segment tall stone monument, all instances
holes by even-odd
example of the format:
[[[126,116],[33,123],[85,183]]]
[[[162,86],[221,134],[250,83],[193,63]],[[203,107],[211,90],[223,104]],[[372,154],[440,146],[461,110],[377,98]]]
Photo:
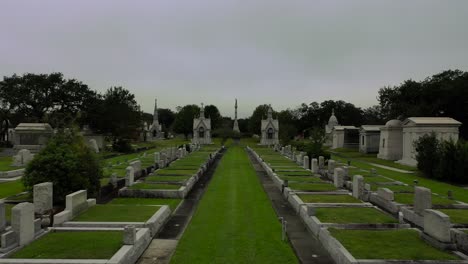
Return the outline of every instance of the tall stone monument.
[[[265,119],[261,121],[261,138],[260,145],[274,145],[279,144],[279,140],[278,136],[279,132],[279,123],[277,119],[273,119],[272,114],[273,111],[270,104],[268,111],[267,119]]]
[[[211,119],[205,117],[203,104],[202,102],[200,111],[200,115],[198,118],[194,118],[193,123],[193,136],[192,143],[197,144],[212,144],[211,135]]]
[[[233,130],[235,132],[240,133],[237,117],[237,110],[238,106],[237,103],[237,99],[235,99],[235,117],[234,121]]]
[[[148,134],[147,139],[151,141],[161,139],[164,137],[161,124],[159,123],[158,116],[157,99],[155,99],[155,104],[154,108],[153,121],[152,125],[150,126],[148,130]]]

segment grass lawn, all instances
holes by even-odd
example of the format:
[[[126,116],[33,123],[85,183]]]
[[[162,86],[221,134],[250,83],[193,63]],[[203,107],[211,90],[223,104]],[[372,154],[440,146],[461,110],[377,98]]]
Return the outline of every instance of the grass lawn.
[[[375,168],[378,174],[382,175],[407,184],[412,185],[414,180],[418,180],[418,186],[429,188],[434,193],[441,195],[447,195],[448,190],[452,190],[453,194],[455,200],[459,200],[468,203],[468,192],[466,189],[447,183],[434,180],[419,176],[419,173],[409,174],[401,173],[385,169],[379,168],[374,167],[366,163],[361,162],[357,161],[353,161],[352,166],[358,167],[362,169],[370,170],[371,168]],[[341,158],[333,154],[333,159],[340,161],[346,161],[346,158]]]
[[[289,187],[294,190],[307,191],[334,191],[338,189],[334,186],[334,185],[326,183],[303,183],[293,182],[288,184]]]
[[[228,149],[220,163],[195,213],[191,222],[180,241],[171,262],[173,263],[298,263],[297,259],[288,243],[281,240],[281,226],[273,209],[271,203],[260,184],[255,171],[246,153],[241,146],[233,146]]]
[[[47,258],[54,259],[109,259],[119,250],[122,245],[123,234],[119,231],[95,231],[91,232],[52,232],[33,242],[11,256],[11,258],[26,258],[43,259]]]
[[[12,181],[0,183],[0,199],[14,195],[20,193],[24,191],[24,187],[22,182],[20,181],[22,180],[14,180],[16,181]]]
[[[298,194],[298,195],[303,202],[308,203],[363,203],[358,199],[357,199],[350,195],[345,194],[341,195],[337,195],[315,194]]]
[[[334,229],[332,228],[328,231],[357,259],[388,259],[411,260],[459,260],[457,256],[434,248],[420,239],[417,231],[409,229],[397,230],[350,230]]]
[[[9,156],[3,156],[5,157],[0,157],[0,171],[7,171],[20,169],[25,167],[19,167],[11,166],[11,165],[13,161],[13,157]]]
[[[277,175],[292,176],[312,176],[313,174],[311,172],[307,171],[289,171],[279,170],[275,170],[275,173],[279,174]]]
[[[183,182],[191,177],[189,176],[149,176],[145,178],[145,182],[163,182],[161,181],[168,182]]]
[[[162,170],[158,170],[154,173],[157,175],[173,175],[177,176],[178,175],[183,176],[188,175],[192,175],[196,173],[197,173],[198,169],[186,169],[188,170],[182,169],[160,169]]]
[[[153,214],[157,212],[160,208],[159,206],[150,206],[128,205],[96,205],[91,207],[87,210],[73,219],[72,221],[78,221],[101,222],[146,222]]]
[[[137,183],[129,187],[129,189],[170,189],[175,190],[173,189],[178,189],[182,186],[174,184],[160,184],[142,183]]]
[[[171,211],[174,211],[181,202],[183,200],[179,199],[174,199],[154,198],[116,198],[111,201],[107,204],[118,205],[168,205],[171,209]]]
[[[452,223],[464,224],[468,224],[468,210],[460,209],[436,209],[438,210],[449,216]]]
[[[366,176],[368,177],[364,177],[364,181],[367,183],[371,183],[386,182],[395,182],[393,181],[381,176]]]
[[[379,185],[375,183],[370,183],[372,192],[373,191],[377,191],[378,188],[386,188],[395,192],[414,192],[414,188],[413,186],[399,185]]]
[[[315,216],[323,223],[336,223],[340,224],[353,223],[366,223],[370,224],[385,223],[398,223],[398,221],[392,217],[374,208],[345,207],[337,208],[333,208],[317,208]]]
[[[412,193],[395,193],[394,196],[396,202],[403,204],[412,205],[414,201],[414,194]],[[432,195],[432,204],[437,205],[448,205],[453,204],[456,202],[454,200],[450,200],[446,198],[440,196]]]

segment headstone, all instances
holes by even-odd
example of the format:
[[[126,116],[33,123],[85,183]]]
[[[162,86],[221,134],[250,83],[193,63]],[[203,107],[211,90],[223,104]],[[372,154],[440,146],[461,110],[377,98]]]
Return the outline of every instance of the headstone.
[[[110,185],[111,183],[114,187],[117,186],[118,178],[117,180],[117,175],[116,173],[112,173],[111,177],[110,178]]]
[[[439,211],[435,210],[428,209],[424,211],[424,232],[434,238],[441,242],[448,243],[452,243],[451,234],[451,224],[449,216]]]
[[[41,214],[45,213],[53,208],[53,183],[51,182],[45,182],[43,183],[37,184],[33,186],[33,200],[35,211],[36,213]]]
[[[304,169],[310,169],[310,165],[309,158],[308,156],[304,156],[303,159],[303,163]]]
[[[136,161],[131,162],[129,165],[133,167],[134,171],[134,173],[138,173],[141,172],[142,168],[141,162],[140,160],[136,160]]]
[[[34,239],[35,232],[34,219],[34,205],[31,203],[20,203],[12,208],[11,215],[11,224],[12,228],[16,235],[18,239],[17,240],[20,246],[26,245]]]
[[[160,159],[160,153],[159,152],[155,152],[154,155],[154,161],[157,165]]]
[[[394,201],[394,192],[390,190],[387,188],[379,188],[377,191],[379,197],[380,197],[387,201]]]
[[[336,167],[336,162],[333,160],[329,160],[328,163],[328,173],[334,173],[335,165]]]
[[[22,149],[18,151],[17,155],[13,156],[13,162],[12,166],[24,166],[32,160],[33,156],[29,150],[27,149]]]
[[[344,171],[344,175],[345,179],[348,178],[349,178],[349,166],[344,166],[342,167]]]
[[[398,219],[400,224],[405,224],[403,212],[399,211],[398,214]]]
[[[6,227],[6,210],[5,205],[3,201],[0,201],[0,232],[4,231]]]
[[[371,190],[371,185],[367,183],[365,183],[364,186],[364,190],[368,192],[372,191]]]
[[[318,160],[314,158],[313,160],[312,158],[311,169],[314,174],[317,173],[318,173],[319,169],[318,162]]]
[[[95,139],[90,139],[89,142],[89,144],[93,152],[98,153],[99,153],[99,148],[97,143]]]
[[[334,177],[333,175],[334,183],[335,187],[340,188],[342,188],[344,184],[344,170],[341,168],[335,168],[334,171]]]
[[[136,241],[136,229],[134,225],[127,225],[129,226],[125,226],[124,231],[123,244],[126,245],[134,245]]]
[[[319,169],[323,169],[325,166],[325,160],[323,156],[319,156],[318,162],[319,164]]]
[[[414,211],[419,214],[423,214],[426,209],[431,209],[432,207],[432,194],[430,189],[423,187],[415,187],[414,200]]]
[[[87,191],[85,190],[81,190],[70,194],[66,196],[66,210],[70,211],[71,215],[71,218],[73,218],[88,208],[87,195]]]
[[[129,165],[126,169],[125,184],[125,186],[129,187],[129,186],[133,185],[134,181],[135,172],[134,167],[130,166]]]
[[[307,214],[310,216],[314,216],[316,213],[316,208],[311,206],[307,206]]]
[[[359,175],[355,175],[353,178],[353,197],[358,198],[356,199],[361,199],[362,196],[364,192],[364,180],[363,176]]]

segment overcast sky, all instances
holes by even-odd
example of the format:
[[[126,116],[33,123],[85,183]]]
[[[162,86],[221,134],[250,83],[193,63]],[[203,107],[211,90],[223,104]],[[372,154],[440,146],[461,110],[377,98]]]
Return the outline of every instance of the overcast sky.
[[[377,89],[387,85],[396,85],[409,78],[418,80],[447,69],[468,70],[468,0],[419,1],[397,0],[342,1],[248,0],[206,0],[102,1],[37,1],[1,0],[0,5],[0,76],[27,73],[63,72],[66,78],[77,78],[100,92],[112,86],[123,86],[133,92],[144,111],[152,112],[154,98],[158,97],[159,107],[175,109],[179,105],[204,103],[217,105],[222,115],[233,116],[234,98],[238,98],[240,118],[249,116],[257,105],[270,102],[276,111],[315,101],[343,99],[361,107],[377,104]]]

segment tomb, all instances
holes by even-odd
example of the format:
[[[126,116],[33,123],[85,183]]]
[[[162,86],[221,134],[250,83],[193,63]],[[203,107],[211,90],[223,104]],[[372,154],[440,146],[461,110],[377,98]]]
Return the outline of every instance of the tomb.
[[[53,135],[54,131],[50,125],[46,123],[21,123],[15,128],[14,145],[14,149],[17,150],[26,149],[34,153],[39,152],[47,143],[49,139]]]
[[[200,111],[200,115],[198,118],[194,118],[193,123],[193,136],[192,143],[197,144],[212,144],[211,135],[211,119],[205,117],[203,104],[202,103]]]
[[[370,153],[378,153],[379,151],[380,133],[380,129],[381,125],[364,125],[360,127],[359,134],[359,150],[360,152],[365,154]]]
[[[336,117],[333,108],[332,113],[332,115],[331,115],[327,124],[326,126],[325,124],[325,141],[324,145],[327,146],[332,146],[333,142],[333,140],[332,131],[335,126],[339,126],[340,125],[337,118]]]
[[[359,129],[354,126],[334,126],[332,130],[332,149],[341,148],[352,148],[357,149],[359,144]]]
[[[279,144],[278,133],[279,135],[279,123],[277,119],[273,119],[272,114],[273,111],[270,104],[268,111],[267,117],[268,118],[261,121],[261,138],[260,145],[274,145]]]

